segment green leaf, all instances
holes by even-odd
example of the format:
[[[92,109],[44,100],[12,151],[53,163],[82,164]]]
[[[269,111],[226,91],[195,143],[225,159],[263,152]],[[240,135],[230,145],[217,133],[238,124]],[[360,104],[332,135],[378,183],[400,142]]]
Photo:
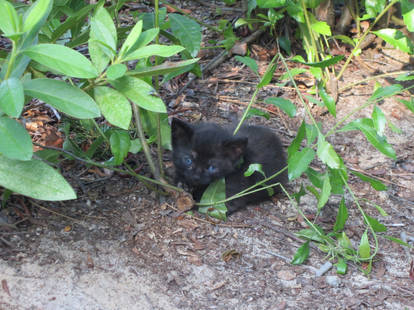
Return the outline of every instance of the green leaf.
[[[142,80],[134,77],[125,76],[121,78],[110,82],[117,90],[123,94],[135,104],[140,107],[150,111],[162,113],[166,113],[166,109],[165,105],[161,99],[155,95],[155,91],[152,86],[151,86]]]
[[[290,117],[295,117],[296,115],[296,106],[289,100],[284,98],[278,97],[272,97],[264,99],[265,103],[274,105],[278,107],[283,111]]]
[[[326,22],[322,21],[314,21],[316,22],[312,22],[311,27],[315,32],[323,35],[330,36],[332,35],[330,27]]]
[[[274,73],[277,67],[277,65],[275,62],[274,64],[270,63],[257,86],[258,89],[262,88],[270,83],[274,75]]]
[[[320,173],[316,171],[310,167],[308,167],[307,171],[306,169],[306,174],[309,179],[314,186],[318,188],[322,189],[324,178],[323,174]]]
[[[131,121],[132,115],[131,105],[125,96],[113,89],[105,86],[94,87],[94,96],[97,103],[102,113],[108,122],[123,129],[127,130],[129,127]]]
[[[99,73],[103,71],[106,67],[111,59],[114,55],[117,45],[117,35],[115,26],[111,17],[104,7],[99,7],[95,14],[91,19],[91,23],[90,38],[88,44],[89,51],[91,59],[93,63],[97,68]]]
[[[250,57],[245,56],[245,57],[240,56],[236,55],[235,58],[237,60],[245,65],[251,69],[252,71],[258,75],[259,75],[258,70],[258,66],[255,60]]]
[[[346,274],[347,270],[347,265],[346,260],[340,257],[338,257],[338,261],[335,265],[337,270],[337,274],[341,274],[342,275]]]
[[[141,33],[141,34],[138,39],[133,46],[129,49],[128,53],[129,53],[137,49],[145,46],[155,39],[159,32],[159,28],[151,28]]]
[[[414,32],[414,4],[412,1],[408,0],[400,0],[401,6],[401,11],[405,25],[407,26],[407,28],[410,32]]]
[[[286,0],[256,0],[257,6],[260,8],[277,8],[285,5],[286,4]]]
[[[355,175],[363,181],[365,182],[369,182],[370,184],[375,190],[380,191],[384,191],[388,189],[383,183],[376,179],[375,179],[363,174],[356,171],[351,171],[351,173]]]
[[[136,154],[142,150],[142,145],[139,139],[135,139],[130,141],[131,143],[130,147],[128,152],[135,154]]]
[[[331,115],[333,115],[335,118],[336,116],[336,107],[334,99],[330,96],[327,93],[324,87],[320,86],[319,89],[319,94],[323,101],[323,102],[327,108]]]
[[[184,47],[177,45],[172,45],[168,46],[164,45],[153,44],[151,45],[145,46],[138,49],[132,52],[125,56],[123,60],[126,61],[139,59],[146,58],[152,56],[170,57],[184,50]]]
[[[37,33],[45,21],[51,10],[53,5],[53,1],[49,0],[38,0],[34,4],[30,6],[29,10],[25,12],[24,19],[23,28],[23,32],[28,32]]]
[[[324,242],[324,236],[325,234],[322,228],[315,224],[314,223],[314,228],[315,226],[316,230],[312,228],[303,229],[297,233],[296,234],[298,237],[314,241],[322,243]]]
[[[384,87],[380,87],[374,91],[374,92],[369,99],[371,101],[376,101],[377,99],[389,97],[393,96],[396,94],[400,93],[403,88],[400,84],[395,84]]]
[[[291,0],[287,0],[287,11],[289,15],[299,23],[305,23],[305,20],[303,10],[299,2]]]
[[[309,241],[307,241],[300,247],[299,247],[293,258],[291,262],[291,264],[295,265],[299,265],[301,264],[308,258],[310,250],[309,243]]]
[[[401,239],[386,235],[383,236],[383,237],[398,244],[411,248],[413,247],[413,246],[401,240]]]
[[[129,135],[127,131],[118,130],[114,130],[111,135],[110,138],[110,143],[111,151],[114,156],[114,162],[113,160],[114,165],[120,165],[123,161],[125,157],[126,157],[131,146],[131,143]]]
[[[299,57],[296,57],[292,58],[292,61],[299,62],[307,65],[313,67],[321,68],[325,68],[332,65],[337,63],[343,59],[345,57],[342,55],[337,55],[339,56],[330,57],[330,56],[326,59],[322,61],[318,62],[307,62],[303,61],[303,57],[301,60]]]
[[[364,118],[362,119],[358,119],[348,124],[341,129],[341,131],[345,131],[359,129],[366,137],[369,142],[382,153],[391,158],[396,159],[396,155],[394,150],[390,144],[388,144],[385,137],[379,137],[374,127],[372,119]]]
[[[76,195],[72,188],[58,172],[43,162],[42,161],[33,159],[28,161],[21,161],[7,158],[7,157],[0,155],[0,185],[14,192],[37,199],[53,201],[62,200],[76,199]]]
[[[301,197],[302,197],[307,194],[306,193],[306,192],[304,187],[302,183],[301,186],[300,190],[292,195],[292,196],[296,201],[299,205],[300,201]]]
[[[338,242],[341,247],[345,249],[352,250],[353,250],[353,248],[352,244],[350,240],[344,231],[338,236]]]
[[[385,217],[388,216],[388,215],[384,209],[378,205],[374,203],[372,203],[377,210],[380,214],[380,215]]]
[[[141,121],[145,132],[148,136],[156,138],[157,134],[157,127],[158,122],[157,117],[159,116],[160,120],[161,130],[161,140],[163,148],[170,150],[172,150],[171,137],[171,128],[168,122],[168,117],[167,113],[161,113],[161,114],[143,109],[140,112]]]
[[[311,146],[316,138],[318,137],[318,128],[313,124],[306,124],[306,132],[307,146]],[[317,124],[321,129],[321,125],[319,122],[318,124]]]
[[[346,207],[344,198],[342,198],[339,207],[338,212],[336,217],[336,221],[333,228],[334,232],[338,232],[343,230],[346,222],[348,218],[348,212],[347,207]]]
[[[298,130],[297,134],[294,140],[293,140],[288,148],[288,157],[290,157],[299,150],[301,143],[303,140],[305,136],[305,128],[306,124],[305,121],[302,121],[301,125]]]
[[[320,211],[327,202],[331,194],[331,186],[329,181],[329,177],[325,177],[320,197],[318,200],[317,208],[318,212]]]
[[[381,136],[385,135],[384,134],[385,127],[387,123],[387,120],[384,114],[380,108],[376,105],[375,104],[372,114],[373,123],[378,135]]]
[[[375,17],[383,10],[385,6],[386,0],[365,0],[365,8],[367,13],[371,18]]]
[[[15,120],[4,116],[0,118],[0,153],[7,157],[11,159],[28,160],[32,158],[33,148],[30,136],[24,128]]]
[[[82,119],[86,119],[98,117],[100,116],[99,108],[93,99],[83,91],[76,87],[59,80],[49,79],[33,79],[23,83],[25,94],[35,98],[37,98],[49,104],[60,111],[77,118]]]
[[[408,109],[413,113],[414,113],[414,97],[411,97],[411,101],[409,101],[401,99],[399,101],[404,104],[407,108]]]
[[[320,198],[320,195],[318,191],[315,187],[311,186],[306,186],[306,188],[310,193],[314,195],[317,200],[321,199]]]
[[[208,213],[207,214],[213,217],[224,220],[226,219],[227,208],[223,202],[218,204],[215,202],[221,201],[226,199],[225,190],[225,182],[224,178],[221,179],[216,181],[210,184],[204,192],[200,201],[200,203],[207,203],[211,205],[208,206],[199,207],[199,212],[204,214]]]
[[[24,104],[24,94],[23,87],[20,80],[16,78],[8,78],[10,79],[3,80],[0,84],[0,111],[2,111],[8,115],[16,118],[20,117]]]
[[[246,118],[249,118],[253,116],[260,116],[266,118],[268,121],[270,118],[270,114],[262,110],[254,108],[250,108],[247,113]]]
[[[128,53],[132,48],[139,38],[141,34],[142,30],[143,22],[142,20],[139,20],[134,26],[128,35],[121,48],[119,52],[119,57],[122,58],[124,54]]]
[[[115,80],[123,76],[124,76],[127,71],[127,66],[123,64],[116,64],[109,66],[107,70],[107,75],[108,79],[113,80]]]
[[[315,153],[313,149],[309,148],[304,148],[302,151],[298,151],[292,154],[292,156],[289,156],[288,161],[288,172],[289,180],[293,180],[301,176],[302,173],[307,170],[308,167],[311,162],[314,158],[315,157]]]
[[[248,168],[244,173],[244,176],[247,177],[251,176],[254,172],[258,172],[265,177],[266,177],[264,171],[263,173],[262,165],[257,163],[252,163],[254,164],[250,164]]]
[[[346,170],[344,166],[343,168],[339,169],[334,169],[328,168],[328,170],[330,182],[332,189],[332,194],[337,194],[342,195],[344,192],[344,182],[342,178],[342,176],[346,182],[348,179],[348,175]]]
[[[409,81],[414,80],[414,74],[410,73],[411,72],[407,72],[402,74],[401,74],[394,79],[397,81]]]
[[[373,31],[374,35],[375,34],[391,45],[402,51],[407,53],[412,54],[414,53],[414,46],[410,38],[406,36],[400,31],[396,29],[386,28],[388,29],[381,29],[377,31]]]
[[[102,42],[109,46],[112,50],[116,50],[117,44],[117,31],[111,16],[105,8],[101,6],[97,10],[95,14],[91,20],[91,28],[90,35],[91,39],[97,40]]]
[[[20,32],[20,20],[15,9],[14,8],[9,2],[4,0],[0,0],[0,30],[2,30],[5,36],[9,36],[16,33]]]
[[[188,17],[180,14],[173,13],[168,15],[168,17],[171,23],[171,29],[174,36],[179,39],[181,45],[185,47],[192,57],[196,57],[200,49],[202,36],[201,35],[201,28],[199,24]]]
[[[366,216],[366,217],[370,225],[375,232],[383,232],[387,231],[387,229],[385,225],[381,224],[378,220],[367,215]]]
[[[189,66],[193,64],[199,60],[199,58],[195,58],[193,59],[175,62],[169,62],[167,61],[160,65],[156,66],[149,66],[140,68],[133,70],[128,71],[127,75],[133,76],[139,78],[147,77],[151,76],[160,75],[164,75],[171,72],[174,72]]]
[[[370,257],[370,247],[368,239],[367,231],[365,231],[362,236],[361,239],[358,251],[359,255],[362,259],[366,259]]]
[[[330,143],[325,140],[324,136],[320,133],[319,132],[317,147],[317,154],[320,160],[331,168],[334,169],[338,169],[343,165],[340,158],[339,157],[335,151]]]
[[[290,79],[290,77],[294,78],[297,74],[298,75],[306,72],[309,71],[303,68],[293,68],[289,70],[290,71],[285,73],[278,79],[281,81]]]
[[[23,53],[39,63],[68,76],[80,78],[94,78],[98,76],[98,73],[90,61],[84,56],[78,52],[62,45],[52,44],[39,44],[28,47]]]
[[[67,32],[70,29],[72,29],[78,25],[84,20],[87,15],[96,5],[92,4],[91,4],[84,7],[78,11],[71,15],[53,31],[50,41],[54,42]],[[89,28],[88,30],[88,35],[89,33]],[[74,35],[73,32],[72,35]]]
[[[355,47],[355,43],[351,38],[344,35],[335,35],[330,37],[333,39],[337,39],[342,41],[343,43],[348,44],[353,47]]]

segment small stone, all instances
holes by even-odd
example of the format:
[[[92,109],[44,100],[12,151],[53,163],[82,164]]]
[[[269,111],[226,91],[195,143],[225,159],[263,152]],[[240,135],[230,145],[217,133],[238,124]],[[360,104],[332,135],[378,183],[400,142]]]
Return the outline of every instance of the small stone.
[[[292,280],[296,278],[296,274],[293,272],[289,270],[282,270],[277,273],[277,276],[279,279],[288,281]]]
[[[340,283],[340,279],[336,276],[327,276],[326,279],[327,284],[331,286],[332,287],[338,287]]]

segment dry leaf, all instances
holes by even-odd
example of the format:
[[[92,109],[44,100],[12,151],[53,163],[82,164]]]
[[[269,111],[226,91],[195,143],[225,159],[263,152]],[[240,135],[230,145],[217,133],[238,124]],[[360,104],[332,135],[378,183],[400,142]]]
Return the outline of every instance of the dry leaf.
[[[233,259],[237,259],[241,257],[241,254],[235,250],[233,249],[231,250],[225,251],[222,255],[222,259],[226,262],[228,262]]]
[[[181,192],[176,200],[176,204],[179,211],[187,211],[192,209],[194,205],[194,201],[189,193],[185,192]]]
[[[87,265],[89,269],[90,267],[90,269],[94,268],[94,263],[90,255],[88,255],[87,260]]]
[[[202,261],[200,256],[198,255],[191,255],[187,257],[188,262],[189,262],[194,265],[199,266],[203,265],[202,264]]]
[[[10,296],[11,296],[8,286],[7,282],[4,278],[2,281],[2,287],[5,292]]]

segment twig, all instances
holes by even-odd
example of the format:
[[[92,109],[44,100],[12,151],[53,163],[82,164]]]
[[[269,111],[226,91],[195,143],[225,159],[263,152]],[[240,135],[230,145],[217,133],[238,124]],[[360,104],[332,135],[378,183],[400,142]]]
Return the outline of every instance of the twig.
[[[229,57],[232,56],[225,50],[211,60],[207,65],[203,66],[202,67],[201,71],[204,73],[210,71],[219,65],[223,62]],[[241,42],[243,44],[248,44],[252,42],[258,38],[264,31],[263,29],[259,29]],[[197,76],[193,75],[190,79],[178,92],[177,95],[180,95],[193,81],[197,79]]]
[[[148,186],[147,182],[153,183],[175,191],[181,192],[183,189],[177,187],[169,184],[162,181],[158,181],[138,174],[133,171],[130,171],[121,169],[103,164],[87,159],[81,158],[70,152],[66,150],[59,148],[51,146],[45,146],[37,143],[33,143],[33,144],[42,148],[56,150],[71,156],[75,159],[84,163],[111,170],[121,173],[130,175],[137,178],[141,181],[147,186]]]
[[[229,224],[219,223],[203,219],[193,215],[189,214],[184,214],[187,216],[193,219],[207,224],[220,226],[222,227],[241,228],[252,228],[252,226],[247,224],[237,224],[239,223],[233,224]],[[175,211],[179,212],[183,212],[181,211],[169,204],[166,204],[167,206]]]
[[[41,209],[46,211],[57,215],[68,219],[75,222],[79,222],[80,223],[81,221],[71,217],[65,215],[58,212],[54,211],[42,206],[37,203],[33,201],[31,201],[31,205],[32,204]]]

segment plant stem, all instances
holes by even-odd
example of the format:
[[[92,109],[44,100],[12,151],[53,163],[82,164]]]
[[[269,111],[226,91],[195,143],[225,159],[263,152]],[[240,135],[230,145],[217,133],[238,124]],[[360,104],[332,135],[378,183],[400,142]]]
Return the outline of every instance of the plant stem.
[[[353,87],[360,84],[371,80],[375,80],[381,78],[390,76],[404,74],[404,73],[408,73],[411,71],[399,71],[395,72],[390,72],[378,75],[372,76],[362,80],[352,83],[349,84],[341,88],[340,88],[338,92],[341,92],[345,90]]]
[[[160,113],[156,113],[157,129],[157,146],[158,162],[158,166],[161,178],[164,176],[163,163],[163,149],[162,145],[161,126],[161,122]],[[155,13],[154,18],[155,18],[154,22],[155,28],[159,28],[159,0],[155,0],[154,2],[155,6]],[[159,76],[155,74],[154,78],[155,88],[158,93],[159,90]],[[160,58],[157,56],[155,56],[155,64],[156,66],[160,64]],[[155,39],[156,44],[159,44],[159,33],[158,33]]]
[[[108,138],[104,133],[97,123],[96,123],[95,119],[91,118],[93,119],[91,119],[94,125],[99,133],[104,139],[108,144],[109,146],[110,144],[110,142]]]
[[[369,221],[366,214],[365,213],[360,205],[358,200],[356,196],[354,194],[352,190],[347,182],[344,178],[342,174],[340,174],[342,180],[344,184],[358,208],[370,230],[372,235],[373,235],[375,242],[375,249],[373,253],[369,258],[359,258],[360,261],[369,261],[373,259],[376,255],[378,251],[378,240],[376,234]]]
[[[267,76],[269,70],[272,70],[272,67],[281,55],[280,53],[279,53],[274,56],[272,60],[269,64],[266,71],[262,77],[253,94],[250,101],[245,110],[242,117],[233,133],[233,135],[237,135],[236,134],[245,120],[252,105],[255,101],[255,99],[259,91],[264,85],[262,85],[258,87]]]
[[[45,149],[49,149],[58,151],[66,154],[72,157],[77,160],[85,163],[91,165],[103,168],[126,174],[128,174],[135,177],[146,184],[145,182],[148,182],[163,186],[164,187],[169,188],[175,191],[182,192],[183,192],[183,189],[176,187],[172,185],[161,182],[138,174],[131,170],[125,170],[110,166],[97,162],[93,161],[89,159],[82,158],[66,150],[59,148],[51,146],[46,146],[36,143],[32,143],[35,145]]]
[[[308,30],[311,39],[312,47],[313,51],[315,52],[316,60],[318,63],[319,61],[318,49],[314,35],[314,33],[312,29],[307,10],[304,0],[301,0],[302,9],[305,19],[305,20]],[[314,61],[313,59],[310,61]]]
[[[160,180],[160,176],[159,172],[152,159],[149,147],[145,138],[145,136],[140,118],[139,107],[133,103],[131,103],[132,105],[136,126],[137,133],[143,148],[144,154],[149,165],[151,171],[155,179],[158,181]]]
[[[233,133],[234,136],[237,133],[240,128],[242,124],[245,120],[247,116],[249,109],[250,111],[251,106],[254,102],[258,92],[259,92],[260,89],[256,87],[256,88],[251,98],[249,103],[244,112],[243,115]]]
[[[205,23],[192,16],[176,6],[164,0],[161,0],[160,2],[171,7],[172,8],[177,11],[191,19],[195,21],[199,24],[207,28],[208,29],[221,34],[223,32],[217,27],[215,27]]]
[[[287,169],[287,166],[285,167],[269,177],[266,178],[247,188],[232,196],[221,201],[215,202],[215,204],[229,201],[252,193],[272,187],[273,187],[279,184],[279,183],[272,184],[270,185],[266,185],[260,189],[254,190],[253,189],[276,177],[277,176]],[[196,203],[196,205],[201,206],[208,206],[212,204],[210,203]]]
[[[11,73],[17,54],[16,48],[16,44],[14,40],[11,40],[12,44],[12,48],[9,61],[8,60],[7,66],[7,70],[5,75],[4,80],[8,79]]]
[[[399,1],[400,0],[392,0],[375,19],[373,23],[372,22],[366,31],[365,31],[358,41],[358,42],[348,57],[346,61],[341,70],[336,78],[338,80],[341,78],[345,70],[349,64],[355,52],[357,51],[367,35],[368,35],[373,27],[380,19],[395,3]]]

